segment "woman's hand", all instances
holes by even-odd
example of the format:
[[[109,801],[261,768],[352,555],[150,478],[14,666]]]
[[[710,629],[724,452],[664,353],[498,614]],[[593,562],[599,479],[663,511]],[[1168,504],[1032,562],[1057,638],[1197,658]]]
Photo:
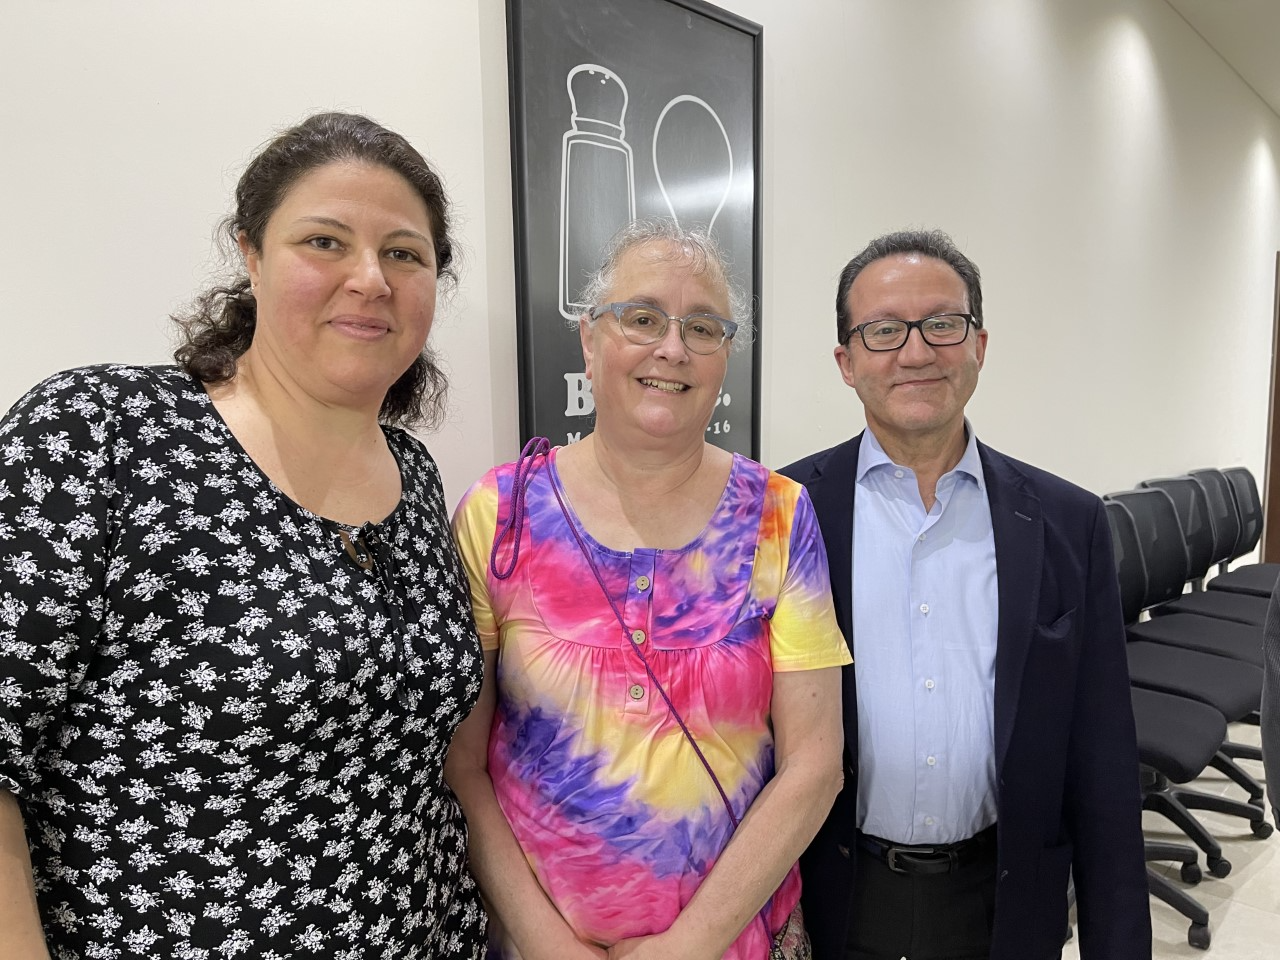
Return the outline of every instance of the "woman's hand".
[[[608,960],[707,960],[687,952],[681,952],[679,945],[673,942],[667,933],[649,936],[625,939],[614,944],[608,951],[607,956]]]
[[[602,948],[572,937],[555,942],[550,939],[537,945],[535,951],[520,951],[521,960],[607,960],[614,955]]]

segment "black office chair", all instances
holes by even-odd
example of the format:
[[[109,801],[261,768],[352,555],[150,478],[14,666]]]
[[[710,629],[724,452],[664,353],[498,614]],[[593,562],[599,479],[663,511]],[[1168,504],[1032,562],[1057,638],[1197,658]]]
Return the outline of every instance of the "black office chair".
[[[1228,561],[1234,560],[1249,553],[1256,547],[1261,535],[1263,522],[1263,506],[1252,474],[1246,467],[1234,467],[1221,471],[1227,481],[1234,500],[1241,527],[1240,535]],[[1280,563],[1255,563],[1222,572],[1207,584],[1209,589],[1269,598],[1280,576]]]
[[[1187,553],[1193,548],[1198,551],[1202,560],[1207,560],[1211,543],[1206,526],[1197,531],[1198,541],[1189,545],[1173,499],[1162,486],[1107,494],[1107,502],[1122,505],[1132,519],[1137,543],[1147,577],[1147,589],[1142,605],[1142,610],[1152,610],[1188,597],[1183,591],[1191,576]],[[1131,624],[1127,629],[1131,638],[1161,643],[1244,661],[1262,668],[1262,635],[1260,626],[1185,613],[1170,614]],[[1178,489],[1184,493],[1196,484],[1188,478]],[[1173,481],[1150,481],[1169,484]]]
[[[1181,593],[1173,599],[1148,608],[1152,617],[1184,613],[1243,623],[1259,628],[1265,623],[1268,601],[1255,596],[1221,590],[1206,591],[1203,586],[1215,563],[1228,556],[1236,541],[1239,527],[1232,506],[1225,504],[1230,516],[1230,523],[1223,519],[1224,527],[1220,537],[1209,493],[1199,480],[1187,475],[1143,481],[1139,487],[1163,490],[1172,500],[1183,533],[1188,563],[1187,578],[1193,588],[1191,593]],[[1228,494],[1224,486],[1222,495]]]
[[[1179,615],[1137,623],[1148,596],[1145,556],[1131,512],[1117,499],[1108,499],[1106,503],[1128,642],[1126,648],[1131,683],[1135,686],[1193,700],[1212,706],[1231,723],[1255,714],[1261,701],[1262,669],[1245,661],[1141,638],[1133,630],[1182,619],[1199,620],[1208,619]],[[1235,763],[1231,753],[1245,756],[1256,747],[1223,742],[1209,764],[1245,789],[1251,802],[1245,803],[1215,796],[1209,808],[1247,819],[1256,837],[1266,837],[1273,831],[1260,805],[1264,791],[1259,783]],[[1134,491],[1167,504],[1169,498],[1158,491]],[[1218,626],[1241,626],[1223,621],[1211,621]]]
[[[1241,525],[1230,483],[1220,469],[1213,468],[1190,470],[1189,475],[1201,486],[1205,493],[1215,538],[1213,561],[1218,567],[1218,573],[1225,573],[1241,536]]]
[[[1207,864],[1213,876],[1227,876],[1232,865],[1221,856],[1221,846],[1193,816],[1187,806],[1196,807],[1202,795],[1173,785],[1192,781],[1205,769],[1226,733],[1226,720],[1212,707],[1183,698],[1134,687],[1131,691],[1138,741],[1144,808],[1164,815],[1206,851]],[[1190,919],[1188,943],[1203,950],[1210,944],[1209,915],[1205,907],[1158,872],[1147,867],[1149,892]],[[1180,879],[1189,884],[1197,884],[1202,876],[1195,849],[1184,844],[1145,840],[1145,853],[1147,861],[1170,860],[1180,863]]]

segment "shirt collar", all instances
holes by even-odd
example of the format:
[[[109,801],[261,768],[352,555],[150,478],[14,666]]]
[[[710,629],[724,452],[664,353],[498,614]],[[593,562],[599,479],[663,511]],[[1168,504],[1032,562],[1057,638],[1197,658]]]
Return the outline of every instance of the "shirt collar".
[[[886,454],[872,430],[868,427],[864,432],[859,451],[856,481],[860,482],[870,470],[877,467],[896,466]],[[986,494],[986,486],[977,445],[976,435],[966,417],[964,425],[967,440],[965,449],[960,459],[951,472],[955,472],[967,475],[975,481],[982,492]]]

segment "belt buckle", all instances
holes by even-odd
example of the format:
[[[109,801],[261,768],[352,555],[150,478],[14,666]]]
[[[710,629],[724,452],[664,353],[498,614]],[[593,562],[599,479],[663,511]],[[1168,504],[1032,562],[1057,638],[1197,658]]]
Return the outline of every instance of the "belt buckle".
[[[891,845],[886,852],[886,862],[891,871],[903,874],[910,872],[903,866],[899,865],[897,857],[901,854],[909,855],[933,855],[939,852],[934,848],[922,848],[906,849]]]

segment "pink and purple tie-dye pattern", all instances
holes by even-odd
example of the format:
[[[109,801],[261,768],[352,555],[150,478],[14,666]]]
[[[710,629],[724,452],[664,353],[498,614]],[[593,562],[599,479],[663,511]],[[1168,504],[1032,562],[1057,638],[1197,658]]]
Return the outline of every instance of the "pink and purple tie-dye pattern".
[[[478,626],[487,649],[498,648],[498,702],[489,750],[489,767],[497,797],[539,881],[578,935],[601,944],[664,931],[688,902],[730,838],[732,827],[718,793],[649,677],[634,647],[640,644],[740,817],[775,771],[769,716],[773,671],[816,669],[850,662],[832,611],[825,556],[811,504],[800,486],[737,456],[713,518],[699,536],[680,550],[613,551],[595,542],[577,522],[554,470],[554,452],[537,467],[527,489],[527,519],[513,576],[497,580],[487,566],[495,531],[511,505],[512,464],[494,470],[473,487],[458,508],[454,525],[471,581]],[[782,925],[799,899],[799,872],[793,868],[770,902],[768,924],[753,920],[725,956],[742,959],[767,957],[770,933]],[[599,587],[569,524],[574,524],[626,624],[625,634]]]

